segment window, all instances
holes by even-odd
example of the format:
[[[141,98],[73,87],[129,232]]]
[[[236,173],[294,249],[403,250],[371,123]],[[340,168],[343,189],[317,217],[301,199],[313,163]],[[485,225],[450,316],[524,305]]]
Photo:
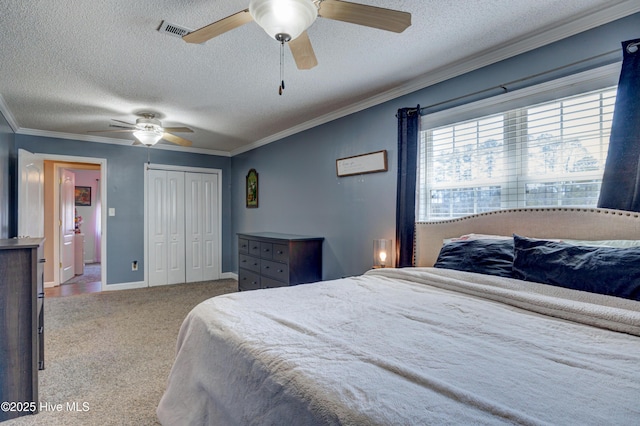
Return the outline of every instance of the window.
[[[615,86],[532,105],[520,106],[506,111],[437,126],[423,123],[419,151],[417,197],[417,221],[438,220],[505,208],[547,206],[596,206],[607,153],[616,92]]]

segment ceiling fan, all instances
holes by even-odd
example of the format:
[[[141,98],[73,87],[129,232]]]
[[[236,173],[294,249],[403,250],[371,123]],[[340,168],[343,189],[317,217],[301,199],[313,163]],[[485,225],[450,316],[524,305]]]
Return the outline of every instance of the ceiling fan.
[[[259,25],[271,36],[282,44],[288,43],[298,69],[311,69],[317,65],[317,60],[310,41],[306,31],[318,17],[341,21],[399,33],[411,25],[411,13],[337,0],[250,0],[249,8],[241,11],[187,34],[182,37],[188,43],[201,43],[254,20]]]
[[[185,132],[191,133],[194,131],[187,127],[163,127],[161,121],[155,118],[155,113],[144,113],[137,114],[141,117],[137,119],[135,124],[115,119],[113,121],[127,125],[129,127],[113,124],[109,126],[119,128],[119,130],[107,130],[89,131],[93,133],[112,132],[132,132],[137,141],[133,145],[142,144],[149,146],[154,145],[162,139],[175,144],[187,147],[191,146],[192,142],[186,139],[171,133],[172,132],[180,133]]]

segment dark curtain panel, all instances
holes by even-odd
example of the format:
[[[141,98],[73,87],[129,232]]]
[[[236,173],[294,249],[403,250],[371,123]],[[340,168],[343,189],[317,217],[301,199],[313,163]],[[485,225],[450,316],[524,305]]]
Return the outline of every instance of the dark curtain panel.
[[[609,149],[602,184],[598,207],[640,212],[640,50],[640,39],[622,42],[624,58],[619,82],[612,124]]]
[[[414,246],[416,182],[417,170],[417,159],[420,107],[399,109],[397,113],[398,125],[398,164],[396,226],[396,267],[404,267],[413,266]]]

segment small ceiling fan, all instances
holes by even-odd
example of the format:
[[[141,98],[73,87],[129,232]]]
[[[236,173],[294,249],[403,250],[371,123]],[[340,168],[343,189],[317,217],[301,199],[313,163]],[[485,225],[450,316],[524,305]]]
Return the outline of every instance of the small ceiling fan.
[[[402,32],[411,25],[411,13],[337,0],[250,0],[249,8],[236,13],[183,36],[184,41],[191,43],[201,43],[254,20],[271,36],[282,44],[288,43],[298,69],[311,69],[317,65],[317,60],[310,41],[306,31],[318,17],[346,22],[398,33]]]
[[[145,113],[137,114],[141,117],[137,119],[135,124],[115,119],[113,121],[127,125],[128,127],[122,125],[110,124],[110,127],[118,128],[118,130],[104,130],[90,131],[90,133],[115,132],[132,132],[136,140],[133,145],[142,144],[149,146],[154,145],[162,139],[178,145],[188,147],[192,145],[191,141],[171,133],[172,132],[182,133],[185,132],[191,133],[194,131],[187,127],[163,127],[161,121],[155,118],[155,113]]]

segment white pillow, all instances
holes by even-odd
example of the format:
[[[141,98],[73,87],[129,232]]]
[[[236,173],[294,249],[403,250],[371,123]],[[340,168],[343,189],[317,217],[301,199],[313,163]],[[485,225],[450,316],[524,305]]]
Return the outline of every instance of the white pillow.
[[[640,246],[640,240],[582,240],[564,239],[560,240],[568,244],[582,246],[595,246],[597,247],[602,246],[607,247],[622,248],[635,247]]]
[[[443,239],[443,245],[453,241],[464,241],[482,239],[512,239],[512,236],[505,236],[485,234],[481,234],[471,233],[472,234],[467,234],[457,237]]]

